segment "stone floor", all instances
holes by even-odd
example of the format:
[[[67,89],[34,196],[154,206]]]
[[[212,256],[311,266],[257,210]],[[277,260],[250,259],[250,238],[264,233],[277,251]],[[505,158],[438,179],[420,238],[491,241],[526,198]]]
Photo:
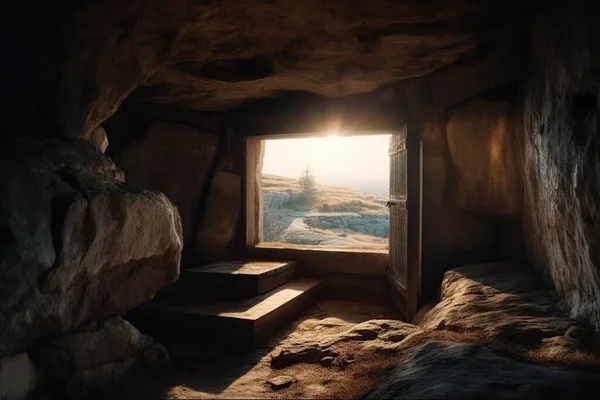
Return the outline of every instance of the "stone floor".
[[[421,317],[418,325],[401,322],[391,306],[331,300],[320,302],[262,347],[247,353],[233,354],[210,348],[210,343],[165,343],[171,354],[172,366],[168,375],[161,369],[154,378],[146,373],[132,378],[124,385],[110,389],[110,398],[169,398],[180,399],[203,398],[347,398],[450,399],[524,398],[577,399],[600,398],[600,344],[589,328],[569,320],[555,304],[552,294],[531,270],[504,264],[487,264],[458,268],[447,273],[442,284],[440,301]]]

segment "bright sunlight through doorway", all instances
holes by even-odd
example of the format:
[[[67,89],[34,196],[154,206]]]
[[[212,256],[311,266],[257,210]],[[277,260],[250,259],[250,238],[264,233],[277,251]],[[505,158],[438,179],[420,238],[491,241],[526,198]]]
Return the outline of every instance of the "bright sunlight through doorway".
[[[389,191],[389,161],[388,152],[390,135],[332,136],[266,140],[262,168],[262,242],[299,246],[365,249],[386,249],[388,245],[389,229],[389,212],[386,207]]]

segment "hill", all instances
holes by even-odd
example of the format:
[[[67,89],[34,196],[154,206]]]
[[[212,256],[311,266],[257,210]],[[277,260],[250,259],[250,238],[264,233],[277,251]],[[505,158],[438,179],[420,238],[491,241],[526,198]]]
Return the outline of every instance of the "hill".
[[[315,200],[312,205],[307,211],[338,212],[379,213],[383,213],[387,214],[388,211],[385,205],[388,198],[347,188],[324,184],[317,183],[317,192],[315,196]],[[262,179],[263,192],[281,192],[290,191],[299,193],[301,189],[297,179],[290,178],[273,175],[263,174]]]
[[[311,197],[303,196],[298,179],[263,174],[262,182],[263,192],[263,241],[284,244],[355,248],[386,248],[389,234],[389,213],[385,205],[387,198],[333,185],[317,184],[316,193]]]

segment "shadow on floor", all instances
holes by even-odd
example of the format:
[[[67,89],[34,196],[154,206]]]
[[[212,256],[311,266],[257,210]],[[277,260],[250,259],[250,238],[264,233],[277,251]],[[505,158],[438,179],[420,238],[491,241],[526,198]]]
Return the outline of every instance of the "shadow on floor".
[[[399,318],[397,313],[390,304],[365,304],[354,301],[334,300],[325,300],[316,304],[262,345],[246,351],[233,349],[202,338],[190,338],[182,335],[160,340],[168,350],[172,361],[170,369],[158,371],[139,370],[126,380],[90,397],[92,399],[132,399],[189,398],[241,397],[257,398],[264,385],[266,377],[271,373],[268,354],[282,344],[291,344],[301,342],[306,339],[345,331],[357,324],[371,319],[386,318]],[[311,327],[316,321],[320,322],[321,330],[315,332]],[[326,318],[328,323],[321,324]],[[240,390],[244,395],[239,397]]]

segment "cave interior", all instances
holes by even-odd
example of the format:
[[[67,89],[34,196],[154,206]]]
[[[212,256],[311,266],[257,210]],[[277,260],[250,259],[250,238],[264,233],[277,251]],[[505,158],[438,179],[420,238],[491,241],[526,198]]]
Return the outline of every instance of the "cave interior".
[[[6,28],[29,31],[5,41],[5,104],[0,151],[0,399],[209,398],[581,399],[600,398],[600,50],[599,9],[593,0],[431,0],[427,1],[353,0],[123,0],[49,2],[34,0],[8,6]],[[389,249],[319,248],[315,246],[266,246],[263,239],[284,231],[282,205],[295,195],[291,189],[263,197],[264,139],[331,135],[348,136],[367,133],[392,133],[390,157],[402,166],[390,176]]]

